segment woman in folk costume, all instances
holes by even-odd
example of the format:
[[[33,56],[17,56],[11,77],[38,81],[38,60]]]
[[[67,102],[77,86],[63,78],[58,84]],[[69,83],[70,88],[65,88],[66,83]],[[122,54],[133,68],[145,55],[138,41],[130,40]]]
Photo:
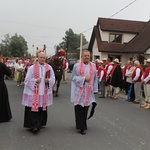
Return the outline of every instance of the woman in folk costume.
[[[22,81],[23,81],[24,75],[25,66],[22,62],[22,60],[20,60],[19,59],[18,64],[17,63],[15,67],[16,73],[16,77],[15,78],[17,79],[15,79],[17,82],[17,86],[20,86]]]
[[[75,103],[74,104],[75,111],[76,129],[80,130],[80,133],[84,135],[86,133],[85,130],[87,130],[87,117],[88,109],[91,104],[93,104],[94,107],[96,104],[95,98],[94,94],[98,92],[97,75],[96,67],[94,63],[90,62],[90,52],[86,50],[85,49],[82,53],[82,57],[81,55],[82,60],[74,65],[71,80],[71,102]]]
[[[5,64],[1,62],[3,55],[1,51],[0,52],[0,123],[2,122],[6,122],[10,120],[12,117],[10,106],[9,102],[8,91],[6,85],[4,81],[4,76],[6,75],[10,77],[11,75],[11,71],[8,67],[7,68]]]
[[[29,128],[30,128],[34,131],[32,132],[36,132],[40,130],[42,126],[45,126],[47,121],[47,106],[50,106],[53,102],[53,97],[52,88],[55,82],[55,78],[53,70],[51,66],[46,63],[45,64],[46,56],[43,52],[42,52],[38,54],[38,62],[37,62],[29,68],[24,82],[25,84],[24,90],[23,93],[22,103],[25,107],[24,122],[24,127]]]

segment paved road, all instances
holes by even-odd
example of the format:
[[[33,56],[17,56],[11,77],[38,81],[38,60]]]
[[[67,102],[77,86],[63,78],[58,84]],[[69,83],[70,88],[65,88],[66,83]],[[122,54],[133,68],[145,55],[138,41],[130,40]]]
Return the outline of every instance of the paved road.
[[[88,131],[86,135],[81,135],[75,130],[74,115],[73,105],[70,101],[70,81],[66,84],[61,84],[60,91],[60,96],[54,98],[54,104],[48,108],[48,119],[47,126],[41,130],[36,136],[26,129],[23,128],[23,124],[24,108],[21,104],[21,100],[23,88],[23,86],[17,87],[14,81],[6,81],[9,91],[10,102],[13,115],[13,119],[9,122],[0,124],[0,150],[149,150],[150,148],[150,111],[139,108],[138,104],[134,104],[127,102],[121,98],[118,100],[104,99],[96,98],[98,104],[95,115],[88,122]]]

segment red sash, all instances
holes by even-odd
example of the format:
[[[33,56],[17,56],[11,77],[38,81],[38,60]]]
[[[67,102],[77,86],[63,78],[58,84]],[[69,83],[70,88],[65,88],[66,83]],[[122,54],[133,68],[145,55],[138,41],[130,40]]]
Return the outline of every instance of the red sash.
[[[88,106],[90,95],[92,88],[92,83],[93,71],[93,67],[91,62],[89,63],[90,67],[89,70],[90,80],[91,78],[90,82],[89,82],[86,90],[87,92],[85,99],[85,101],[84,105],[87,106]],[[84,75],[84,64],[85,63],[81,62],[79,64],[79,75],[83,77]],[[80,89],[77,101],[76,100],[76,104],[78,104],[84,89],[84,86],[83,86],[81,87],[80,88]]]
[[[36,84],[35,87],[33,96],[32,111],[38,112],[38,107],[39,93],[39,84]],[[49,85],[45,84],[44,93],[43,108],[43,110],[46,110],[46,102],[47,98],[48,86]],[[39,70],[39,63],[35,63],[34,68],[33,66],[34,70],[34,78],[36,79],[40,77]],[[49,65],[45,63],[44,66],[45,64],[46,78],[50,78],[50,74]]]

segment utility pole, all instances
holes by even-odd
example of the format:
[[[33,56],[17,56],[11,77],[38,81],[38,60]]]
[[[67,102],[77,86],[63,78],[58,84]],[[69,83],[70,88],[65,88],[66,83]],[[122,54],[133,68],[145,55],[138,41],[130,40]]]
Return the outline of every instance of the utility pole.
[[[66,39],[66,59],[68,59],[68,54],[69,42],[69,38],[67,34]]]
[[[79,58],[80,56],[79,60],[81,60],[82,48],[83,42],[82,44],[83,40],[83,36],[81,32],[80,41],[80,54]]]

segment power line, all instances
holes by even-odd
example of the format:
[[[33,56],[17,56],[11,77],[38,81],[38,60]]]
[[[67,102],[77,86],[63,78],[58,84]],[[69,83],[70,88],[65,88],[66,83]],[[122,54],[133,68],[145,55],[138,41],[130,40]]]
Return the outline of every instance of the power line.
[[[84,33],[92,29],[93,27],[90,28],[80,33]]]
[[[111,18],[123,11],[123,10],[127,8],[131,5],[137,1],[138,0],[135,0],[133,1],[127,5],[117,12],[109,17],[110,18]],[[86,32],[92,29],[93,27],[90,28],[80,33],[82,33]]]
[[[116,15],[131,5],[137,1],[138,0],[135,0],[133,1],[127,5],[117,12],[109,17],[110,18],[114,17]]]

